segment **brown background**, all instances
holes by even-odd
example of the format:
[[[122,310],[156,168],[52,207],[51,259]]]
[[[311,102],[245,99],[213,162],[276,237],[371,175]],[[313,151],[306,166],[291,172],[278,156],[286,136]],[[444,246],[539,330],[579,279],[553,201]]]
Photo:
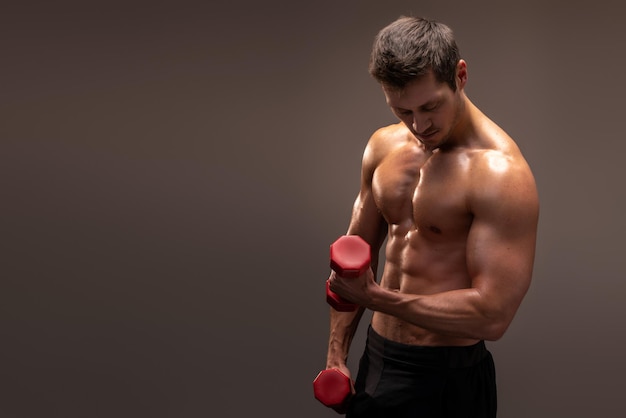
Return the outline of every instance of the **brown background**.
[[[536,175],[542,202],[538,251],[533,285],[512,327],[501,341],[488,344],[497,360],[501,418],[617,416],[623,409],[625,285],[624,238],[625,234],[623,105],[626,31],[617,4],[604,0],[576,6],[569,2],[333,1],[309,2],[27,2],[3,8],[0,25],[1,251],[0,332],[0,418],[63,417],[309,417],[335,416],[312,398],[311,381],[324,364],[328,314],[323,295],[329,243],[345,230],[358,183],[360,156],[371,131],[394,120],[365,68],[374,33],[401,14],[416,14],[439,19],[453,27],[470,70],[467,91],[476,104],[517,139]],[[354,369],[363,344],[361,327],[350,361]]]

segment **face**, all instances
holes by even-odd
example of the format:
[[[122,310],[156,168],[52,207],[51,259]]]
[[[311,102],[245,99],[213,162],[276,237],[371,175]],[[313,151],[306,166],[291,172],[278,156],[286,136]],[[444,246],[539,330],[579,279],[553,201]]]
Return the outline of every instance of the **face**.
[[[463,104],[463,96],[462,89],[464,85],[464,79],[461,83],[457,82],[457,90],[453,91],[447,83],[441,83],[437,81],[433,73],[429,72],[428,74],[410,83],[403,90],[393,89],[383,85],[383,90],[388,104],[393,112],[407,127],[419,141],[429,149],[435,149],[440,147],[448,141],[459,121]]]

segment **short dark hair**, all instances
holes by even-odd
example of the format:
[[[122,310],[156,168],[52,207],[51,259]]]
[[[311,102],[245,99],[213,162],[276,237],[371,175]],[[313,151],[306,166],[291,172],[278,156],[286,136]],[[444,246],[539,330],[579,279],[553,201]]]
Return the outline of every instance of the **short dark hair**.
[[[444,24],[423,18],[402,16],[381,30],[377,35],[374,42],[370,59],[369,68],[370,74],[379,82],[394,88],[402,89],[410,82],[426,74],[429,70],[433,71],[436,78],[439,82],[445,82],[456,92],[456,85],[455,79],[457,65],[460,59],[460,53],[451,29]]]

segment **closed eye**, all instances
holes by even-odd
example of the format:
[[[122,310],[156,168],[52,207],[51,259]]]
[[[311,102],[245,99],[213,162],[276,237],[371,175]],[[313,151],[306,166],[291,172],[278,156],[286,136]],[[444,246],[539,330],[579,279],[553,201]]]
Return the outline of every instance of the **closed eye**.
[[[398,115],[407,116],[411,115],[412,113],[412,111],[404,109],[395,109],[395,111]]]
[[[422,110],[426,112],[430,112],[435,110],[439,107],[440,103],[441,102],[436,102],[434,103],[430,103],[423,106],[422,105]]]

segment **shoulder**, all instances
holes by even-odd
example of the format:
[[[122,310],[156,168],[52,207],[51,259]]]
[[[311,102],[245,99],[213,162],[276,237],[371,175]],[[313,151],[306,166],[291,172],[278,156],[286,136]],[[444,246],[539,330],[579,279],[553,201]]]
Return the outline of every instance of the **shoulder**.
[[[383,159],[397,149],[408,144],[415,142],[409,130],[402,123],[398,123],[379,128],[373,133],[369,139],[363,155],[363,163],[364,167],[376,168]]]
[[[501,183],[503,185],[519,182],[526,182],[534,187],[534,179],[530,167],[514,139],[491,120],[487,119],[483,129],[479,131],[475,146],[470,149],[472,174],[483,184],[488,184],[494,187]]]
[[[532,219],[536,218],[539,210],[539,202],[536,184],[531,168],[515,143],[510,137],[497,139],[496,146],[473,150],[471,160],[471,166],[469,204],[474,214],[498,214],[505,217],[513,216]]]

